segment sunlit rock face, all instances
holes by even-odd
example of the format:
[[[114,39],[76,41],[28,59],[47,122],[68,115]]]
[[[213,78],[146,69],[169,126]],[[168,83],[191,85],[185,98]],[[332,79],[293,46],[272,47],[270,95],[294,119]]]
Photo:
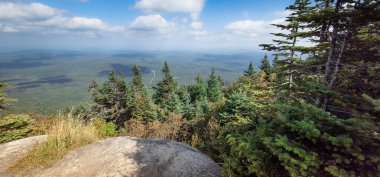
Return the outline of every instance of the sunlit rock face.
[[[136,176],[143,177],[195,177],[204,177],[202,176],[214,177],[221,176],[221,168],[207,156],[187,145],[173,141],[158,139],[147,139],[127,137],[118,137],[100,141],[83,147],[70,153],[51,167],[42,171],[32,174],[32,176],[63,177],[72,177],[79,176],[83,177],[92,176],[103,177],[107,176],[120,177],[132,177]]]
[[[47,135],[42,135],[38,136],[30,137],[10,142],[4,144],[0,144],[0,175],[5,172],[8,168],[16,164],[18,160],[22,159],[29,151],[33,149],[34,146],[47,140]]]

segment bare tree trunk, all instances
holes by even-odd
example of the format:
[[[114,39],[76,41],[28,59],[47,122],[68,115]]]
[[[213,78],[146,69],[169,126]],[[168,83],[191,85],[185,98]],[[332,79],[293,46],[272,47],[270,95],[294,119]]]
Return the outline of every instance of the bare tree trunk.
[[[331,65],[333,58],[334,51],[336,43],[338,30],[338,21],[337,19],[333,19],[334,21],[332,27],[333,25],[333,31],[331,35],[331,40],[329,46],[327,62],[326,63],[324,76],[323,83],[328,84],[328,80],[331,70]],[[341,0],[337,0],[333,16],[333,18],[336,18],[337,15],[339,10]]]
[[[331,21],[330,21],[326,23],[323,23],[321,29],[321,30],[319,38],[320,38],[319,42],[322,43],[327,41],[327,37],[328,33],[331,23]],[[321,98],[319,95],[316,99],[315,104],[316,106],[320,106],[321,102]],[[325,7],[323,8],[327,8],[330,7],[331,0],[326,0],[325,3]],[[327,54],[329,52],[327,48],[326,51]],[[321,68],[317,70],[321,70],[322,73],[322,68]]]
[[[294,53],[295,53],[293,49],[291,49],[290,67],[289,80],[288,79],[289,85],[290,90],[293,86],[293,67],[294,63],[293,59],[294,57]],[[295,46],[297,37],[294,37],[292,44],[292,48],[293,47]],[[295,33],[299,32],[298,31],[298,27],[295,28]]]
[[[334,73],[333,73],[330,81],[328,87],[331,88],[334,84],[336,80],[340,67],[339,67],[341,63],[344,51],[345,51],[346,44],[348,33],[347,31],[344,35],[343,39],[339,53],[338,58],[335,65]]]
[[[331,36],[331,40],[329,45],[327,62],[326,62],[325,66],[325,70],[323,79],[323,83],[327,86],[329,83],[328,81],[331,70],[331,64],[333,59],[334,51],[336,44],[338,29],[338,20],[334,18],[336,18],[339,11],[341,0],[337,0],[332,18],[333,18],[333,22],[332,27],[333,25],[333,30]],[[320,103],[320,98],[317,98],[316,103],[319,107]],[[324,108],[327,103],[327,99],[325,97],[324,101],[323,106]]]

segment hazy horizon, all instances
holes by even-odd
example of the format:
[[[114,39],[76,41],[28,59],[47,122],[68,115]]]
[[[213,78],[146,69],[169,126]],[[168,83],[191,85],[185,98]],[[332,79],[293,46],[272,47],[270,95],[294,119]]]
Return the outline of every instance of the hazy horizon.
[[[111,51],[107,52],[99,51],[88,51],[40,50],[24,50],[26,51],[6,52],[0,52],[0,82],[6,82],[13,85],[6,90],[9,97],[17,99],[8,110],[3,113],[41,112],[49,114],[61,109],[75,105],[82,104],[87,104],[89,100],[89,96],[87,89],[92,80],[102,81],[106,79],[109,72],[113,70],[124,74],[129,82],[132,76],[131,68],[134,64],[139,66],[147,89],[149,90],[161,79],[162,75],[161,71],[164,61],[168,62],[172,73],[175,77],[175,81],[182,85],[187,85],[192,83],[197,75],[201,75],[206,81],[213,67],[217,75],[221,75],[227,85],[242,75],[244,71],[248,66],[249,62],[253,62],[257,69],[264,54],[260,52],[221,52],[161,51],[150,52],[144,51]]]

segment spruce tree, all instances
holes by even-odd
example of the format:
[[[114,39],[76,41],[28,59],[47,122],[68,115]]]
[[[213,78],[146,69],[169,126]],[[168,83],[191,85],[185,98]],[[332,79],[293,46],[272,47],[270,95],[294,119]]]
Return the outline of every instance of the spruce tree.
[[[192,110],[190,114],[192,117],[193,118],[198,118],[204,116],[208,108],[207,88],[207,86],[203,79],[199,74],[196,78],[196,82],[188,87],[188,89],[190,97],[190,102],[192,106]]]
[[[215,74],[215,71],[213,67],[211,70],[211,73],[209,77],[207,89],[208,100],[212,102],[215,102],[221,99],[222,94],[221,85],[217,78]]]
[[[135,92],[140,92],[145,95],[146,95],[146,91],[144,87],[144,85],[142,79],[141,73],[137,65],[133,65],[132,70],[133,74],[133,78],[132,83],[134,93]]]
[[[183,117],[189,119],[191,119],[192,114],[192,110],[193,108],[191,103],[190,94],[187,86],[183,86],[178,89],[177,93],[181,102],[182,112]]]
[[[206,85],[204,80],[203,80],[202,76],[198,75],[195,80],[196,82],[193,84],[189,86],[190,99],[192,103],[206,99],[207,101],[207,85]]]
[[[279,66],[279,59],[278,55],[275,55],[275,56],[272,62],[272,69],[277,69]]]
[[[111,71],[107,79],[100,87],[95,80],[90,84],[89,89],[90,94],[91,98],[94,103],[92,106],[92,112],[97,115],[109,122],[113,122],[119,126],[122,126],[124,121],[128,120],[130,117],[130,107],[129,107],[131,99],[131,92],[127,86],[124,76],[122,74],[116,75],[114,71]]]
[[[223,78],[222,79],[221,75],[218,75],[218,80],[222,88],[225,84]]]
[[[177,94],[177,84],[174,80],[174,77],[170,74],[170,70],[168,65],[166,61],[165,62],[162,71],[164,75],[163,80],[158,83],[156,87],[153,87],[154,91],[155,91],[153,97],[154,100],[157,105],[165,110],[167,114],[171,112],[175,112],[179,113],[181,110],[181,106],[179,98]]]
[[[273,81],[275,83],[279,80],[276,78],[283,78],[283,72],[281,70],[279,57],[276,54],[272,62],[271,73],[271,78],[272,76],[271,81]]]
[[[148,121],[156,118],[151,102],[151,98],[148,95],[143,83],[141,73],[137,65],[134,65],[132,68],[133,73],[132,88],[132,95],[131,114],[133,118],[134,118],[143,120]]]
[[[379,3],[372,1],[325,1],[327,7],[322,10],[315,10],[319,5],[320,0],[313,7],[308,1],[296,0],[294,4],[287,8],[293,12],[287,19],[288,24],[275,26],[289,30],[288,34],[276,32],[276,36],[285,37],[285,40],[274,40],[279,45],[262,45],[269,50],[274,50],[279,57],[277,68],[281,69],[277,72],[281,77],[282,73],[287,82],[281,81],[278,86],[287,85],[287,88],[274,87],[280,91],[285,89],[297,94],[297,100],[288,101],[290,99],[277,100],[273,107],[270,103],[267,112],[275,112],[275,114],[254,114],[250,122],[242,124],[235,123],[228,129],[230,133],[225,136],[229,145],[226,149],[231,153],[227,158],[228,169],[233,169],[241,176],[248,176],[254,174],[258,176],[275,176],[279,174],[286,174],[290,176],[376,176],[379,172],[380,139],[378,135],[379,129],[377,106],[378,84],[374,84],[379,78],[373,74],[379,71],[378,63],[373,61],[379,53],[378,47],[373,42],[378,41],[376,30],[371,29],[377,26],[375,13],[379,14]],[[333,104],[326,105],[326,110],[307,103],[312,103],[313,90],[323,94],[327,97],[332,96],[331,92],[343,95],[329,98]],[[296,42],[300,39],[314,38],[316,34],[320,35],[321,42],[314,47],[298,46]],[[325,73],[319,74],[318,69],[312,68],[313,62],[323,63]],[[298,60],[301,53],[310,55],[304,60]],[[310,19],[315,20],[321,18],[317,23],[310,23]],[[326,17],[332,20],[325,24]],[[324,87],[316,82],[317,81],[323,82]],[[361,94],[371,95],[361,98]],[[340,65],[344,61],[349,65]],[[327,70],[328,76],[323,77]],[[344,81],[337,84],[337,80]],[[246,119],[238,117],[240,121]],[[368,107],[369,102],[373,107]],[[362,34],[360,30],[364,30]]]
[[[266,53],[261,61],[261,64],[259,68],[265,73],[265,79],[268,80],[269,80],[269,78],[271,74],[271,67],[268,56],[267,57]]]
[[[301,19],[305,18],[313,8],[310,4],[311,4],[310,0],[296,0],[294,3],[286,8],[287,10],[291,11],[290,15],[286,19],[287,24],[272,24],[275,26],[284,31],[287,31],[287,33],[272,33],[277,37],[285,39],[275,39],[272,41],[276,44],[260,44],[265,49],[263,50],[274,51],[275,55],[279,56],[280,61],[278,63],[282,69],[283,73],[283,78],[278,78],[283,81],[281,81],[278,86],[287,86],[287,91],[294,90],[297,81],[300,77],[301,60],[299,55],[302,54],[309,53],[312,47],[308,47],[297,45],[297,41],[306,37],[308,37],[310,32],[303,31],[303,29],[307,27],[308,23],[302,23]]]
[[[247,70],[244,71],[244,76],[250,77],[253,78],[256,74],[256,72],[253,66],[252,62],[250,62]]]

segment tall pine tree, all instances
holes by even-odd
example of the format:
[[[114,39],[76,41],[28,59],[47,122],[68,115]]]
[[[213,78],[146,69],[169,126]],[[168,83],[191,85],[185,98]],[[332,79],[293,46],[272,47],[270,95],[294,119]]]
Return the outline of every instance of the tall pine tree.
[[[251,78],[255,77],[256,73],[256,72],[253,66],[252,62],[250,62],[248,67],[247,70],[244,71],[244,76],[251,77]]]
[[[260,70],[264,72],[265,74],[265,79],[268,80],[269,80],[271,73],[271,67],[269,59],[266,53],[261,61]]]
[[[278,60],[277,64],[281,71],[277,76],[277,80],[276,85],[277,91],[286,91],[287,98],[291,97],[296,99],[304,96],[303,90],[305,89],[299,87],[299,84],[304,82],[301,81],[303,72],[302,73],[303,67],[302,66],[303,60],[301,60],[301,55],[310,53],[312,47],[307,47],[299,45],[297,42],[310,36],[310,31],[305,30],[309,24],[302,21],[305,17],[309,15],[314,8],[311,4],[310,0],[296,0],[293,4],[285,8],[292,13],[286,18],[286,24],[272,24],[282,30],[284,32],[278,33],[272,33],[277,38],[272,41],[276,44],[261,44],[264,50],[273,51],[275,56],[278,56]]]
[[[127,86],[124,76],[122,74],[116,75],[114,71],[110,72],[107,80],[100,86],[94,81],[90,84],[89,89],[90,94],[91,98],[94,103],[91,108],[93,113],[109,122],[113,122],[119,126],[122,126],[124,121],[128,120],[131,116],[130,112],[131,94],[131,90]]]
[[[181,110],[181,103],[177,94],[177,84],[174,80],[174,77],[171,75],[169,67],[166,61],[165,62],[162,71],[164,75],[163,80],[158,83],[156,87],[153,87],[154,91],[155,91],[153,97],[154,100],[157,105],[163,109],[164,109],[167,114],[171,112],[175,112],[179,113]]]
[[[215,102],[221,99],[222,95],[222,91],[220,81],[218,81],[217,77],[216,77],[214,68],[211,69],[211,74],[210,74],[208,82],[207,93],[209,101],[214,102]]]
[[[138,119],[148,121],[156,118],[156,116],[154,112],[153,107],[151,103],[151,98],[149,97],[142,80],[142,76],[138,66],[134,65],[132,68],[133,75],[133,79],[131,84],[132,90],[132,98],[131,113],[132,117]]]

